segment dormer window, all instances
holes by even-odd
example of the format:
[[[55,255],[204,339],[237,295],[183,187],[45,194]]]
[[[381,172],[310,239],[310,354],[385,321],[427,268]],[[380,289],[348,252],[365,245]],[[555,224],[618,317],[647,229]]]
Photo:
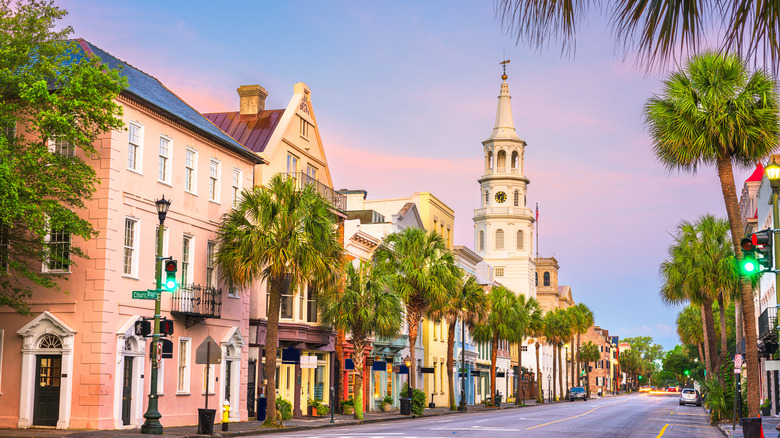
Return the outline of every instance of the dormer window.
[[[309,127],[312,125],[302,118],[299,118],[300,122],[300,136],[304,138],[304,139],[308,139],[309,133]]]

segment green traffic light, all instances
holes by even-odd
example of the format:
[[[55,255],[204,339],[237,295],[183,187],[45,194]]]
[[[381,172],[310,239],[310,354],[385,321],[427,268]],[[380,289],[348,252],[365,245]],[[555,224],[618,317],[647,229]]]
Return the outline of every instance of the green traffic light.
[[[637,377],[641,380],[643,377],[640,375]]]
[[[175,289],[177,285],[175,279],[168,278],[165,283],[165,288],[169,290],[173,290]]]
[[[746,259],[744,260],[743,261],[742,268],[744,272],[749,274],[753,273],[758,269],[754,260]]]
[[[684,373],[684,375],[688,376],[690,373],[690,371],[689,370],[685,370]]]

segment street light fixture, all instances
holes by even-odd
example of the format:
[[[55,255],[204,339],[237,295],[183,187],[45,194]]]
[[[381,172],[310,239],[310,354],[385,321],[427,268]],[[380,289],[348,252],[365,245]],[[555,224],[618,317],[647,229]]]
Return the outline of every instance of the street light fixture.
[[[551,382],[552,376],[550,375],[548,375],[548,394],[549,402],[552,403],[552,397],[551,386]]]
[[[404,363],[407,368],[408,374],[409,392],[409,396],[411,399],[411,395],[413,391],[411,377],[412,372],[411,367],[412,361],[409,355],[404,358]]]
[[[141,428],[141,433],[146,434],[155,434],[159,435],[163,434],[163,427],[160,422],[161,415],[158,409],[158,393],[157,395],[159,365],[158,360],[158,349],[162,348],[160,341],[161,298],[162,278],[161,264],[160,262],[163,258],[163,248],[164,224],[171,202],[170,200],[166,200],[163,195],[162,199],[155,200],[155,205],[158,213],[159,225],[157,236],[157,249],[155,269],[156,287],[156,291],[153,340],[151,346],[152,359],[151,372],[151,385],[149,397],[148,409],[144,415],[145,421]]]

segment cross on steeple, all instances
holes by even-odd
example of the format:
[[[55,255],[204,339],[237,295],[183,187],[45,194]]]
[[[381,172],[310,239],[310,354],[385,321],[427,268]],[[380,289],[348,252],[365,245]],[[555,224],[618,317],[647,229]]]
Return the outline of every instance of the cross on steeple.
[[[499,63],[503,68],[503,72],[502,79],[505,80],[509,77],[506,74],[506,65],[510,63],[510,60],[507,59]]]

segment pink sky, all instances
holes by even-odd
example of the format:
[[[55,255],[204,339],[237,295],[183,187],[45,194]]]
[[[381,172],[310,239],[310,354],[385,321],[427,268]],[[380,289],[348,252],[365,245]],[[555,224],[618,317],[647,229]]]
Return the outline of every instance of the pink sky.
[[[708,213],[726,216],[715,171],[706,167],[697,175],[668,174],[654,159],[641,119],[642,104],[659,89],[664,74],[646,75],[615,56],[609,31],[598,18],[582,25],[575,59],[561,59],[555,46],[540,53],[518,46],[500,31],[490,2],[306,2],[188,2],[67,0],[59,3],[71,13],[65,20],[80,36],[156,78],[203,113],[237,109],[237,86],[258,83],[269,91],[267,108],[285,108],[295,82],[304,81],[312,88],[312,102],[327,153],[335,188],[366,189],[370,198],[395,197],[428,190],[456,210],[455,241],[473,248],[473,211],[479,204],[478,178],[482,169],[482,144],[493,127],[501,71],[498,63],[504,55],[512,61],[507,70],[517,134],[528,143],[525,159],[529,206],[539,203],[539,255],[556,257],[561,265],[560,282],[571,286],[575,299],[592,307],[598,324],[619,336],[651,335],[668,349],[678,342],[673,325],[678,309],[665,307],[658,299],[658,269],[677,223]],[[737,170],[738,191],[751,170]]]

